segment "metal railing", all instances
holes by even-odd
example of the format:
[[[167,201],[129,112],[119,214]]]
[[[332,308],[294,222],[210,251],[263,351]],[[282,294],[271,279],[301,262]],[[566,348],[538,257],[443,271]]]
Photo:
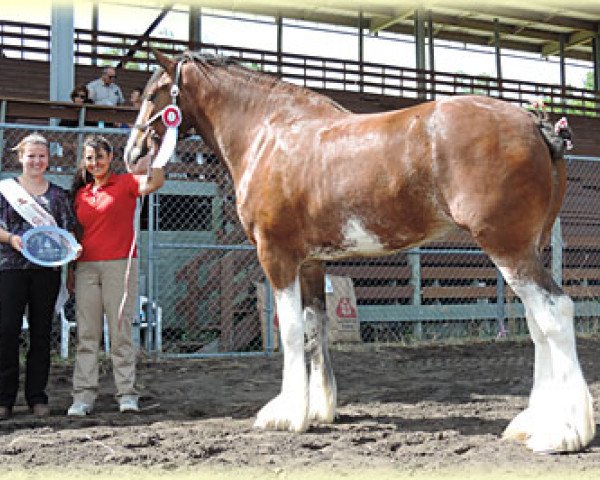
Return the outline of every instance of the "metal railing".
[[[534,99],[543,99],[550,112],[599,117],[600,111],[600,92],[582,88],[504,78],[500,80],[485,76],[477,76],[431,70],[423,70],[393,65],[337,59],[231,46],[189,42],[167,38],[153,37],[149,42],[145,43],[124,67],[148,71],[154,68],[155,63],[150,48],[157,48],[174,56],[188,49],[235,57],[255,68],[277,75],[289,82],[313,88],[359,92],[414,98],[433,98],[450,95],[471,93],[488,95],[524,106]],[[134,44],[139,40],[139,36],[112,32],[96,32],[84,29],[75,29],[75,63],[85,65],[118,63]],[[50,28],[46,25],[0,21],[0,52],[9,58],[32,59],[50,61]]]

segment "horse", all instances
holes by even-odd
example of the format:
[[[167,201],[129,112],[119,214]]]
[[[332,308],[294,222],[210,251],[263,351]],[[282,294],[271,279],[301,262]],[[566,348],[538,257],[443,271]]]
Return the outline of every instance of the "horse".
[[[337,390],[328,347],[324,284],[324,262],[355,256],[380,256],[417,246],[457,227],[468,232],[501,271],[505,280],[524,303],[528,328],[535,347],[534,379],[528,406],[507,425],[502,437],[518,441],[534,452],[569,452],[583,450],[595,436],[592,400],[577,357],[574,328],[574,304],[545,269],[539,257],[560,208],[566,188],[566,166],[562,156],[553,159],[534,116],[522,108],[497,99],[480,96],[453,96],[395,111],[372,114],[354,114],[323,95],[245,67],[233,59],[188,52],[174,58],[155,52],[159,67],[145,87],[142,105],[126,145],[125,160],[130,169],[142,165],[169,144],[163,158],[171,156],[178,131],[194,129],[227,167],[234,182],[237,212],[247,237],[256,247],[258,259],[274,291],[283,348],[283,373],[280,393],[259,410],[254,425],[261,429],[305,432],[312,423],[332,423],[336,415]],[[169,111],[179,116],[180,125],[158,122]]]

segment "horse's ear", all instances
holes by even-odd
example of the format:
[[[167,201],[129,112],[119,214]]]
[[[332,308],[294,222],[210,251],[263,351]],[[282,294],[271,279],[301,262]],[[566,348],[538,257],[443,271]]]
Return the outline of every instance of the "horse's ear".
[[[151,48],[152,52],[160,66],[171,76],[175,74],[176,62],[155,48]]]

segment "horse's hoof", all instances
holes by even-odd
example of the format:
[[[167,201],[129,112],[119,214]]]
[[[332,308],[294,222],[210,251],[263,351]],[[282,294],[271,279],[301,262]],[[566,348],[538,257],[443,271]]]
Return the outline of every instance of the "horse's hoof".
[[[311,411],[309,414],[309,419],[313,422],[323,424],[333,424],[335,416],[335,411],[332,410],[331,412]]]
[[[274,430],[287,431],[299,433],[304,432],[308,429],[309,421],[308,423],[307,405],[302,406],[297,402],[287,401],[278,396],[272,400],[259,411],[253,427],[268,430]]]
[[[322,388],[321,385],[310,383],[309,406],[309,419],[315,423],[328,424],[333,423],[335,417],[336,403],[336,398],[335,385],[331,388]]]
[[[510,440],[525,444],[531,436],[532,425],[533,423],[531,409],[527,407],[527,409],[519,413],[510,423],[503,432],[502,437],[505,440]]]
[[[591,410],[582,413],[577,417],[570,418],[560,417],[547,411],[543,414],[534,410],[530,407],[518,415],[509,425],[503,433],[503,438],[517,441],[525,444],[527,448],[536,453],[547,454],[580,451],[591,442],[595,435],[595,424]],[[581,420],[576,423],[576,419]]]

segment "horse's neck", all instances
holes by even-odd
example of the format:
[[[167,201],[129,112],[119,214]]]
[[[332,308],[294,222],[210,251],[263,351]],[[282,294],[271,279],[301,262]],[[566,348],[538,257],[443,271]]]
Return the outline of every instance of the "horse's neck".
[[[253,120],[254,116],[248,114],[248,111],[244,114],[228,108],[220,108],[219,112],[210,117],[208,121],[208,127],[203,128],[204,134],[202,136],[221,161],[225,163],[229,170],[236,184],[241,177],[244,169],[243,160],[245,153],[250,148],[252,136],[255,135],[256,125]],[[238,128],[238,125],[248,125],[244,128]]]
[[[277,105],[269,105],[265,102],[252,102],[244,98],[232,97],[234,99],[221,102],[207,112],[208,128],[208,143],[215,152],[227,165],[236,183],[241,177],[245,168],[244,160],[252,146],[261,128],[267,121],[273,110],[277,111]]]
[[[222,94],[218,102],[213,103],[206,111],[213,145],[211,146],[222,160],[227,164],[236,184],[242,176],[246,167],[244,159],[256,160],[256,151],[257,139],[265,138],[261,131],[268,127],[277,134],[279,124],[275,118],[277,117],[287,125],[294,122],[294,118],[305,120],[312,118],[332,118],[336,116],[345,114],[325,99],[302,92],[278,93],[271,96],[267,91],[252,95],[245,95],[233,90],[228,93]]]

